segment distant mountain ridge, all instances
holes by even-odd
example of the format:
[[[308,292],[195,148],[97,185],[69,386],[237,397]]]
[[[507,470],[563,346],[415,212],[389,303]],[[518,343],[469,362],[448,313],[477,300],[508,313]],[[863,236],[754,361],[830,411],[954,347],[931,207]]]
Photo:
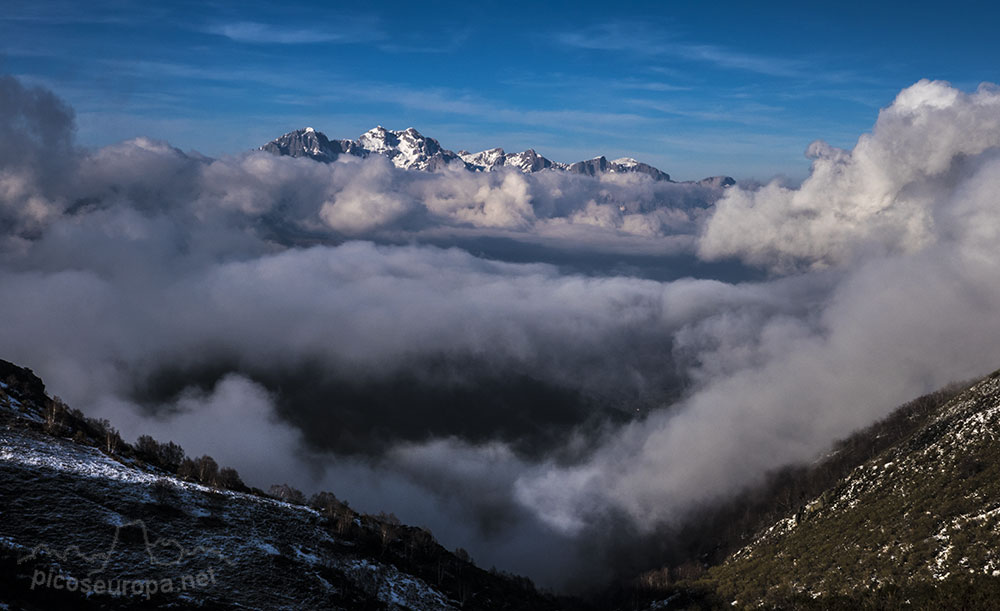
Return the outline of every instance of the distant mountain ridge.
[[[438,140],[422,135],[412,127],[398,131],[378,126],[353,139],[332,140],[311,126],[285,134],[260,147],[259,150],[281,156],[306,157],[325,163],[336,161],[342,154],[364,158],[373,155],[384,155],[399,169],[434,172],[456,163],[473,172],[490,172],[510,167],[525,173],[533,173],[548,170],[595,176],[606,174],[624,174],[633,173],[646,175],[657,181],[674,182],[668,174],[648,164],[626,157],[609,161],[605,156],[568,164],[553,161],[530,149],[517,153],[507,153],[500,147],[473,153],[463,150],[456,152],[443,148]],[[721,188],[735,185],[735,180],[728,176],[714,176],[695,182],[700,185]]]

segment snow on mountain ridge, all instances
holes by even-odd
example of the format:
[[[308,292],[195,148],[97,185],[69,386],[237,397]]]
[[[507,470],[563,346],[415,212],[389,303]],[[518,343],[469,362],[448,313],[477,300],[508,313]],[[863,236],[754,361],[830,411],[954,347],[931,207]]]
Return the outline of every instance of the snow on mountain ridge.
[[[359,136],[357,144],[366,151],[387,156],[393,164],[400,169],[430,171],[443,168],[455,160],[462,162],[458,154],[443,148],[437,140],[425,137],[412,127],[402,131],[388,130],[380,125]]]
[[[459,156],[467,163],[482,168],[486,171],[491,171],[506,164],[507,155],[503,149],[498,147],[473,154],[471,153],[460,151]]]
[[[379,125],[353,140],[329,140],[324,134],[309,127],[286,134],[266,144],[258,149],[277,155],[298,157],[303,156],[327,163],[334,161],[343,153],[362,158],[374,154],[385,156],[398,168],[408,170],[437,171],[456,164],[468,170],[479,172],[491,172],[510,167],[524,173],[533,173],[545,170],[564,171],[592,176],[633,173],[644,174],[657,181],[673,182],[668,174],[652,166],[629,157],[624,157],[611,161],[602,156],[570,164],[551,161],[530,148],[519,153],[507,153],[499,147],[473,153],[463,150],[456,153],[442,147],[438,140],[423,135],[412,126],[398,132]],[[704,179],[698,183],[706,186],[724,188],[736,183],[731,177],[719,176]]]

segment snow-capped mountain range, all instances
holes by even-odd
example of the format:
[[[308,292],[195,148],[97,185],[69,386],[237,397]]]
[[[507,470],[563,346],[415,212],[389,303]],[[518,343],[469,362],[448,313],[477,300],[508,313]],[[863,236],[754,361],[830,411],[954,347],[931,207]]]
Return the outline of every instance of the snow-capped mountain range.
[[[322,133],[310,127],[288,133],[260,147],[260,150],[283,156],[308,157],[321,162],[332,162],[342,155],[350,155],[364,158],[375,154],[386,156],[397,168],[420,171],[437,171],[454,164],[460,164],[470,171],[489,172],[508,167],[515,168],[524,173],[533,173],[547,170],[562,171],[593,176],[611,173],[636,173],[648,175],[654,180],[673,182],[668,174],[652,166],[627,157],[609,161],[603,156],[569,164],[551,161],[532,149],[517,153],[507,153],[500,147],[473,153],[463,150],[456,152],[443,148],[436,139],[424,136],[412,127],[399,131],[377,126],[353,140],[331,140]],[[726,187],[736,183],[730,176],[714,176],[696,182],[707,186]]]

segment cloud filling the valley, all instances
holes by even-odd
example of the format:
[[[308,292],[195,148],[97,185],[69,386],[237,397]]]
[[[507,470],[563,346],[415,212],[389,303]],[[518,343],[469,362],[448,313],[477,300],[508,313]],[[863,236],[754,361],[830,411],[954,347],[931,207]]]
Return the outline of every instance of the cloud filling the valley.
[[[0,80],[0,341],[4,358],[36,369],[53,391],[88,414],[111,418],[129,438],[144,433],[180,442],[191,454],[210,453],[256,486],[285,481],[311,491],[329,489],[363,509],[393,511],[406,521],[428,525],[447,545],[467,547],[482,564],[525,572],[550,586],[602,573],[601,552],[579,559],[581,549],[599,549],[608,533],[638,537],[751,485],[773,467],[812,459],[832,441],[924,391],[994,369],[1000,361],[1000,263],[994,251],[1000,229],[1000,92],[988,84],[969,94],[940,82],[921,81],[901,92],[850,152],[814,142],[812,175],[796,188],[777,182],[720,189],[629,175],[581,176],[558,172],[404,172],[380,157],[323,163],[252,152],[214,160],[143,138],[91,151],[73,146],[72,111],[50,93],[3,76]],[[619,271],[558,263],[598,255],[665,266],[737,259],[742,281],[677,274],[669,282],[625,265]],[[473,245],[504,239],[509,257],[485,256]]]

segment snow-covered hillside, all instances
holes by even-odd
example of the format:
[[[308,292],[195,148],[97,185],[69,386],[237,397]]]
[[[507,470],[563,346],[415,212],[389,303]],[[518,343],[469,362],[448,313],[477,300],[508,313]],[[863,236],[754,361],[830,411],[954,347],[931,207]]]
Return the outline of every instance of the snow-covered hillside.
[[[104,608],[373,609],[439,610],[443,609],[554,608],[551,602],[520,582],[487,572],[443,549],[424,531],[348,510],[335,515],[322,508],[286,502],[255,492],[226,490],[189,481],[143,462],[127,445],[112,451],[91,444],[74,411],[64,412],[59,435],[53,435],[52,401],[44,395],[44,385],[30,373],[0,360],[0,608],[29,609]]]

